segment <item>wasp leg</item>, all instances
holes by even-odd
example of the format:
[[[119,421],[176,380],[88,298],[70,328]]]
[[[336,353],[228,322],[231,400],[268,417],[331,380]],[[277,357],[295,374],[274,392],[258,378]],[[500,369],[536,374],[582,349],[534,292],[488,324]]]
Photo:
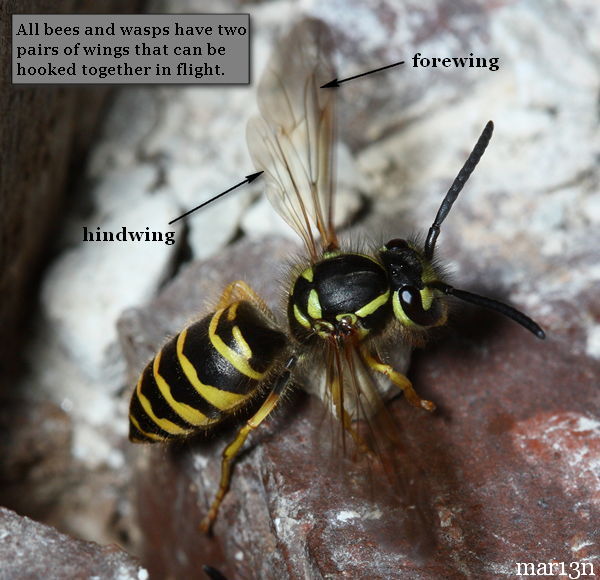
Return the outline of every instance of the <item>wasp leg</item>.
[[[234,301],[237,300],[247,300],[257,305],[260,310],[270,314],[270,310],[264,301],[247,283],[242,280],[237,280],[226,286],[222,293],[216,308],[218,310],[226,307]]]
[[[371,454],[372,450],[364,439],[352,425],[352,419],[345,408],[343,403],[339,380],[334,380],[331,385],[332,398],[336,411],[345,431],[349,434],[358,449],[362,453]],[[344,448],[345,451],[345,442],[343,442]]]
[[[361,353],[368,366],[374,370],[386,376],[397,386],[403,391],[406,398],[411,405],[422,408],[429,411],[433,411],[436,407],[434,403],[428,400],[421,399],[416,392],[410,380],[404,375],[393,369],[390,365],[383,363],[379,357],[375,354],[370,353],[367,349],[361,349]]]
[[[258,410],[239,430],[235,438],[225,449],[222,456],[220,486],[207,514],[199,526],[202,532],[209,533],[218,513],[219,508],[230,486],[232,464],[251,431],[255,429],[267,418],[277,405],[285,388],[288,384],[291,376],[291,369],[296,363],[296,357],[292,357],[287,363],[284,371],[277,379],[266,399]]]
[[[352,421],[348,412],[344,408],[343,413],[343,427],[350,435],[359,451],[362,453],[369,455],[373,455],[373,450],[365,440],[352,425],[351,422]]]

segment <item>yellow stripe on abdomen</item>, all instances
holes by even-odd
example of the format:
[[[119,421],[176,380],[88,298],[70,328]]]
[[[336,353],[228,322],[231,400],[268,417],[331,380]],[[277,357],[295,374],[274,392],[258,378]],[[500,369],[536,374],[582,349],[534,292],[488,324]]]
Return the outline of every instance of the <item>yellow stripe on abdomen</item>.
[[[209,338],[213,346],[225,360],[226,360],[237,370],[249,378],[260,381],[267,375],[263,373],[258,372],[251,367],[248,359],[228,346],[218,335],[216,331],[220,318],[223,313],[223,309],[215,313],[210,321],[209,330]]]
[[[141,386],[142,378],[139,379],[136,389],[137,391],[137,396],[143,409],[156,425],[166,432],[173,435],[183,435],[189,432],[187,430],[166,419],[160,418],[154,414],[150,401],[141,393]],[[159,358],[160,354],[155,358]]]
[[[140,425],[136,418],[131,414],[129,414],[129,420],[142,435],[156,441],[164,441],[165,438],[155,433],[148,432],[143,430]]]
[[[233,393],[203,383],[199,378],[196,370],[194,366],[183,352],[185,341],[187,334],[187,328],[179,334],[177,341],[177,355],[181,366],[187,379],[192,385],[200,396],[216,408],[224,411],[236,407],[248,397],[248,395]]]
[[[178,401],[173,398],[169,385],[159,373],[160,360],[162,355],[162,351],[155,356],[153,367],[153,374],[158,387],[162,395],[174,412],[191,425],[198,426],[206,425],[213,422],[215,422],[196,409],[184,403]]]

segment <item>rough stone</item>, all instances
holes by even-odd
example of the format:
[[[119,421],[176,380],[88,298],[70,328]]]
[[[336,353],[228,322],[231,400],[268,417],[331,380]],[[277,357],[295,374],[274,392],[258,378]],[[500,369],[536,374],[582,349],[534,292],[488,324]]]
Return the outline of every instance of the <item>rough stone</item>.
[[[72,429],[69,416],[58,407],[49,402],[40,402],[14,399],[2,401],[0,413],[0,430],[3,435],[0,441],[0,504],[35,518],[47,517],[62,495],[66,492],[70,478]]]
[[[61,534],[53,528],[38,523],[4,508],[0,508],[0,578],[7,580],[17,578],[22,579],[99,578],[118,578],[124,580],[147,580],[149,576],[146,570],[139,565],[138,561],[115,545],[103,546],[90,542],[86,542]]]
[[[0,37],[0,110],[4,113],[0,122],[0,149],[2,153],[2,170],[0,174],[0,199],[2,207],[0,214],[0,291],[4,297],[0,305],[0,338],[4,346],[0,353],[0,371],[18,372],[21,340],[26,337],[25,324],[31,312],[27,299],[31,296],[43,261],[47,257],[48,243],[56,231],[69,180],[68,170],[82,162],[82,158],[89,145],[103,105],[108,94],[107,87],[92,91],[54,86],[20,88],[11,84],[11,13],[60,13],[98,11],[97,5],[88,1],[76,1],[29,0],[24,2],[6,1],[0,7],[1,32]],[[135,0],[125,2],[105,2],[100,10],[110,13],[129,10],[136,6]]]
[[[197,528],[217,487],[221,451],[233,434],[233,428],[166,450],[160,447],[137,450],[136,502],[144,539],[142,557],[152,573],[160,576],[175,567],[181,576],[191,575],[200,563],[210,563],[235,577],[286,578],[371,577],[452,578],[515,575],[517,561],[577,560],[595,562],[598,555],[596,524],[598,520],[598,421],[596,417],[598,361],[570,353],[569,336],[556,331],[547,342],[539,341],[515,324],[478,311],[465,310],[444,339],[417,353],[410,373],[420,393],[438,403],[438,410],[432,417],[409,407],[401,398],[388,406],[400,430],[402,443],[396,461],[398,482],[412,481],[400,499],[378,494],[375,502],[358,482],[364,477],[364,466],[350,463],[339,466],[315,452],[314,442],[323,436],[323,409],[299,392],[254,436],[236,467],[231,491],[224,502],[212,539],[205,539]],[[245,264],[245,277],[258,286],[269,286],[259,273],[268,270],[264,261],[277,264],[285,252],[279,241],[241,245],[217,259],[191,268],[147,309],[130,311],[120,326],[130,365],[137,373],[166,334],[175,332],[191,305],[199,302],[205,288],[233,279]],[[373,474],[375,486],[386,488],[377,470]],[[569,385],[577,383],[576,391],[565,392]]]
[[[410,70],[347,86],[347,102],[340,109],[344,137],[358,156],[374,206],[354,234],[379,241],[427,229],[445,192],[488,118],[495,119],[497,128],[491,146],[445,225],[439,243],[439,256],[448,257],[455,285],[514,303],[540,321],[550,337],[542,343],[513,323],[468,307],[457,307],[450,330],[439,341],[414,356],[410,374],[419,392],[439,405],[432,416],[411,409],[401,398],[388,406],[403,440],[394,461],[405,494],[391,498],[383,492],[374,501],[359,483],[365,477],[360,463],[333,467],[311,442],[322,437],[323,410],[300,392],[251,441],[236,468],[231,492],[226,498],[212,539],[204,539],[197,529],[217,486],[221,450],[234,433],[232,427],[206,441],[201,438],[171,449],[150,448],[137,451],[136,499],[143,539],[142,554],[151,571],[161,576],[177,560],[177,573],[189,576],[201,562],[212,564],[234,577],[287,578],[309,577],[440,578],[516,576],[516,562],[599,562],[598,523],[598,360],[594,357],[597,322],[598,234],[592,218],[598,189],[597,69],[592,52],[598,55],[582,18],[597,11],[584,2],[567,14],[562,4],[458,5],[440,1],[429,12],[415,6],[348,2],[342,12],[332,4],[305,3],[305,10],[330,22],[341,44],[342,59],[356,67],[349,75],[414,54],[461,56],[471,52],[502,57],[499,72]],[[120,326],[133,375],[153,353],[162,334],[179,329],[184,293],[178,282],[147,309],[129,313]],[[250,278],[260,286],[267,277],[254,245],[239,244],[220,266],[211,261],[181,278],[189,286],[224,280],[221,276]],[[555,47],[572,60],[556,62]],[[256,14],[272,23],[268,7]],[[381,485],[381,473],[373,472],[374,482]],[[264,253],[272,253],[272,242],[266,242]]]
[[[95,282],[81,319],[93,328],[72,333],[75,322],[59,288],[86,297],[89,266],[71,257],[84,221],[99,225],[126,206],[144,211],[148,197],[164,200],[165,222],[253,172],[245,149],[244,126],[254,107],[252,87],[138,88],[121,91],[92,159],[76,210],[60,237],[67,253],[58,257],[45,283],[43,325],[30,360],[35,373],[23,390],[52,401],[70,415],[78,484],[62,507],[61,527],[87,538],[129,537],[136,546],[138,530],[129,523],[128,485],[136,462],[134,496],[141,523],[140,550],[156,576],[196,576],[202,563],[213,564],[234,577],[420,577],[424,578],[514,575],[516,557],[592,561],[597,557],[597,465],[599,288],[597,66],[599,55],[594,25],[600,12],[590,0],[577,0],[568,5],[531,0],[517,4],[437,1],[431,4],[344,0],[336,3],[304,2],[253,3],[253,78],[257,80],[275,38],[300,10],[330,23],[340,47],[340,76],[355,74],[405,58],[406,66],[344,85],[339,108],[341,140],[351,149],[364,176],[341,185],[341,193],[360,181],[360,223],[351,236],[377,243],[427,230],[444,194],[488,118],[497,122],[491,145],[444,226],[437,249],[458,286],[514,303],[544,324],[550,340],[541,344],[513,324],[466,308],[457,309],[449,337],[415,356],[410,374],[423,394],[441,405],[434,416],[416,412],[400,400],[390,404],[404,442],[396,460],[399,480],[410,491],[399,499],[365,497],[361,465],[331,466],[313,449],[312,438],[325,438],[322,411],[300,392],[254,438],[239,464],[212,541],[196,530],[216,487],[220,452],[233,433],[233,425],[209,441],[188,442],[180,448],[143,450],[126,444],[127,400],[137,373],[165,339],[213,305],[225,283],[239,277],[253,282],[273,305],[281,302],[286,290],[278,283],[288,257],[302,252],[285,241],[257,241],[270,227],[262,201],[243,213],[261,189],[259,180],[186,221],[178,236],[181,245],[134,274],[129,259],[113,253],[113,272]],[[131,380],[124,380],[124,365],[104,318],[114,321],[111,281],[131,279],[133,299],[144,303],[159,287],[170,259],[211,256],[215,259],[182,267],[176,282],[149,305],[126,313],[119,326]],[[417,52],[433,56],[501,56],[500,71],[408,68],[408,60]],[[214,3],[151,3],[155,11],[215,9]],[[248,5],[222,2],[223,12],[244,11]],[[222,246],[238,236],[241,240],[225,252]]]
[[[42,293],[42,305],[45,314],[55,333],[54,337],[77,365],[93,380],[100,382],[109,377],[110,366],[107,362],[111,344],[116,341],[115,324],[119,315],[125,308],[148,300],[168,275],[174,253],[174,245],[167,245],[164,240],[139,243],[128,241],[107,243],[83,240],[83,228],[80,222],[72,225],[80,234],[77,244],[64,253],[52,264],[45,278]],[[130,175],[119,184],[110,175],[104,177],[111,185],[110,200],[106,195],[100,208],[102,220],[85,222],[90,235],[94,235],[97,231],[119,233],[125,227],[127,233],[144,231],[166,233],[165,216],[177,214],[177,207],[166,194],[158,192],[151,194]],[[123,195],[125,188],[136,188],[127,195]],[[101,308],[89,309],[90,303],[99,304]],[[180,227],[174,227],[175,237],[180,231]]]

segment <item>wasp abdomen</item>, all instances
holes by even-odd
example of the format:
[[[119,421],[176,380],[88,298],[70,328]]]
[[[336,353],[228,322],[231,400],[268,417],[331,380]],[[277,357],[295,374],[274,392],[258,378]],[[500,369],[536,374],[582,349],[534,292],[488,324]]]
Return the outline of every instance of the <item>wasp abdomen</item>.
[[[252,397],[279,359],[288,342],[285,334],[273,329],[260,311],[246,301],[236,301],[189,326],[165,345],[143,371],[132,397],[130,408],[130,439],[135,442],[152,442],[185,436],[215,424],[234,409],[243,405]]]

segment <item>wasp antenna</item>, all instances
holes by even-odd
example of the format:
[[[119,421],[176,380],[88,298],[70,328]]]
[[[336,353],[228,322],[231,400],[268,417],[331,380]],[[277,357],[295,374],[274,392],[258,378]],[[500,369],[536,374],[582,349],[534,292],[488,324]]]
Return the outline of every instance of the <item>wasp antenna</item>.
[[[424,252],[427,259],[432,259],[436,242],[440,232],[440,227],[447,216],[453,204],[480,160],[491,138],[494,126],[491,120],[486,125],[476,144],[443,200],[432,225],[429,230],[424,248]]]
[[[493,310],[513,320],[534,334],[537,338],[544,339],[546,334],[541,327],[534,321],[523,313],[512,307],[503,303],[486,297],[461,290],[440,282],[436,282],[430,286],[466,302],[489,309]]]

